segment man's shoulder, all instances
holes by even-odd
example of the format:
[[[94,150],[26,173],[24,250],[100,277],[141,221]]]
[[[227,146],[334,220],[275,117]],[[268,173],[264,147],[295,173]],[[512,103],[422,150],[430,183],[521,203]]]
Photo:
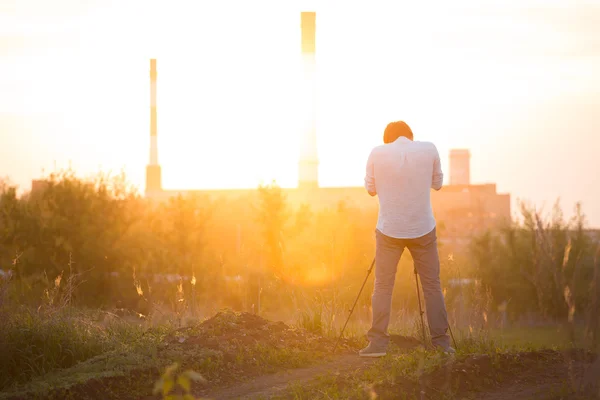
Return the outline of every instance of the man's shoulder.
[[[400,151],[400,152],[404,151],[403,149],[411,148],[416,149],[419,151],[424,151],[433,153],[437,153],[437,148],[433,142],[427,141],[411,141],[411,142],[404,144],[401,146],[395,146],[391,144],[381,144],[376,146],[372,148],[371,153],[371,157],[375,157],[379,154],[392,153]]]
[[[433,142],[429,141],[415,141],[412,143],[425,147],[435,147],[435,144]]]
[[[437,148],[433,142],[427,141],[415,141],[413,143],[422,149],[437,152]]]
[[[372,148],[371,153],[371,155],[375,155],[385,151],[390,148],[389,147],[388,145],[387,148],[385,144],[380,144],[382,145],[378,145]]]

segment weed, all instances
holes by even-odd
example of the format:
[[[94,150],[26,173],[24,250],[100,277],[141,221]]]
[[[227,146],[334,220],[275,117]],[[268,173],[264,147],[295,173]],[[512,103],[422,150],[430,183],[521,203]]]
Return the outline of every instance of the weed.
[[[299,326],[308,331],[319,335],[323,334],[323,328],[322,315],[321,310],[318,310],[311,313],[312,312],[302,312],[300,321]]]
[[[168,367],[156,382],[154,388],[153,393],[162,395],[163,400],[202,400],[199,398],[194,397],[191,391],[193,381],[205,383],[206,381],[202,375],[192,370],[187,370],[175,376],[175,373],[179,367],[179,363],[174,363]],[[182,393],[177,393],[179,389]]]

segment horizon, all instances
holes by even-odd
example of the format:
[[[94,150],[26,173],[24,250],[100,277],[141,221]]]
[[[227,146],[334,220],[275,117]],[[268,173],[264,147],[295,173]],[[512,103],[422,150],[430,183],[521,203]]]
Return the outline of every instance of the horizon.
[[[594,148],[600,148],[600,124],[595,114],[600,104],[600,52],[600,2],[543,2],[492,2],[475,9],[468,0],[449,8],[440,4],[436,10],[422,6],[370,7],[323,5],[311,8],[305,3],[260,2],[231,9],[227,4],[211,5],[182,2],[167,7],[137,2],[111,8],[95,0],[85,7],[64,1],[51,5],[29,0],[30,7],[16,7],[16,1],[0,7],[0,92],[1,172],[24,190],[45,171],[67,167],[70,161],[79,175],[123,168],[131,182],[142,189],[149,145],[149,105],[148,58],[158,59],[158,125],[159,157],[165,189],[251,188],[274,179],[284,188],[296,185],[301,124],[296,124],[300,81],[300,11],[317,10],[317,52],[319,95],[317,131],[321,187],[362,186],[367,153],[380,142],[384,127],[389,121],[404,119],[415,131],[415,139],[435,142],[442,159],[445,185],[449,179],[448,151],[453,148],[470,148],[472,184],[495,183],[500,193],[510,193],[514,206],[520,198],[549,210],[559,196],[567,218],[576,202],[581,201],[590,227],[599,228],[600,179],[594,172]],[[243,168],[223,170],[233,159]],[[234,27],[244,34],[230,35]]]

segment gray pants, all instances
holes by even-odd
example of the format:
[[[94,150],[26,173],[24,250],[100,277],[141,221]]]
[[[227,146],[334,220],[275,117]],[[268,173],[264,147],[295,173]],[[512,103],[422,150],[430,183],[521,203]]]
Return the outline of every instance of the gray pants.
[[[447,314],[439,277],[440,266],[437,242],[436,229],[434,228],[431,232],[421,237],[413,239],[398,239],[387,236],[376,229],[376,260],[374,289],[372,297],[372,326],[366,335],[373,346],[386,348],[389,342],[389,335],[387,331],[389,325],[393,290],[398,263],[405,248],[409,250],[413,258],[415,267],[419,275],[423,290],[427,313],[427,317],[433,345],[447,348],[450,344],[450,339],[447,333],[448,329]]]

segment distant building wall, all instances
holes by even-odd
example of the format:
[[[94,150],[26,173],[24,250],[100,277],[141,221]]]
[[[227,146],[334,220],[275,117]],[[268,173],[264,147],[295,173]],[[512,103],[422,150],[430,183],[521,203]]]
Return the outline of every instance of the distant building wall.
[[[471,238],[488,230],[497,228],[511,221],[511,202],[509,194],[499,194],[490,190],[494,185],[480,185],[475,186],[458,188],[450,186],[432,194],[432,206],[438,225],[442,226],[444,242],[456,251],[464,250],[469,243]]]
[[[465,149],[452,149],[450,152],[450,185],[470,185],[470,154],[469,150]]]

